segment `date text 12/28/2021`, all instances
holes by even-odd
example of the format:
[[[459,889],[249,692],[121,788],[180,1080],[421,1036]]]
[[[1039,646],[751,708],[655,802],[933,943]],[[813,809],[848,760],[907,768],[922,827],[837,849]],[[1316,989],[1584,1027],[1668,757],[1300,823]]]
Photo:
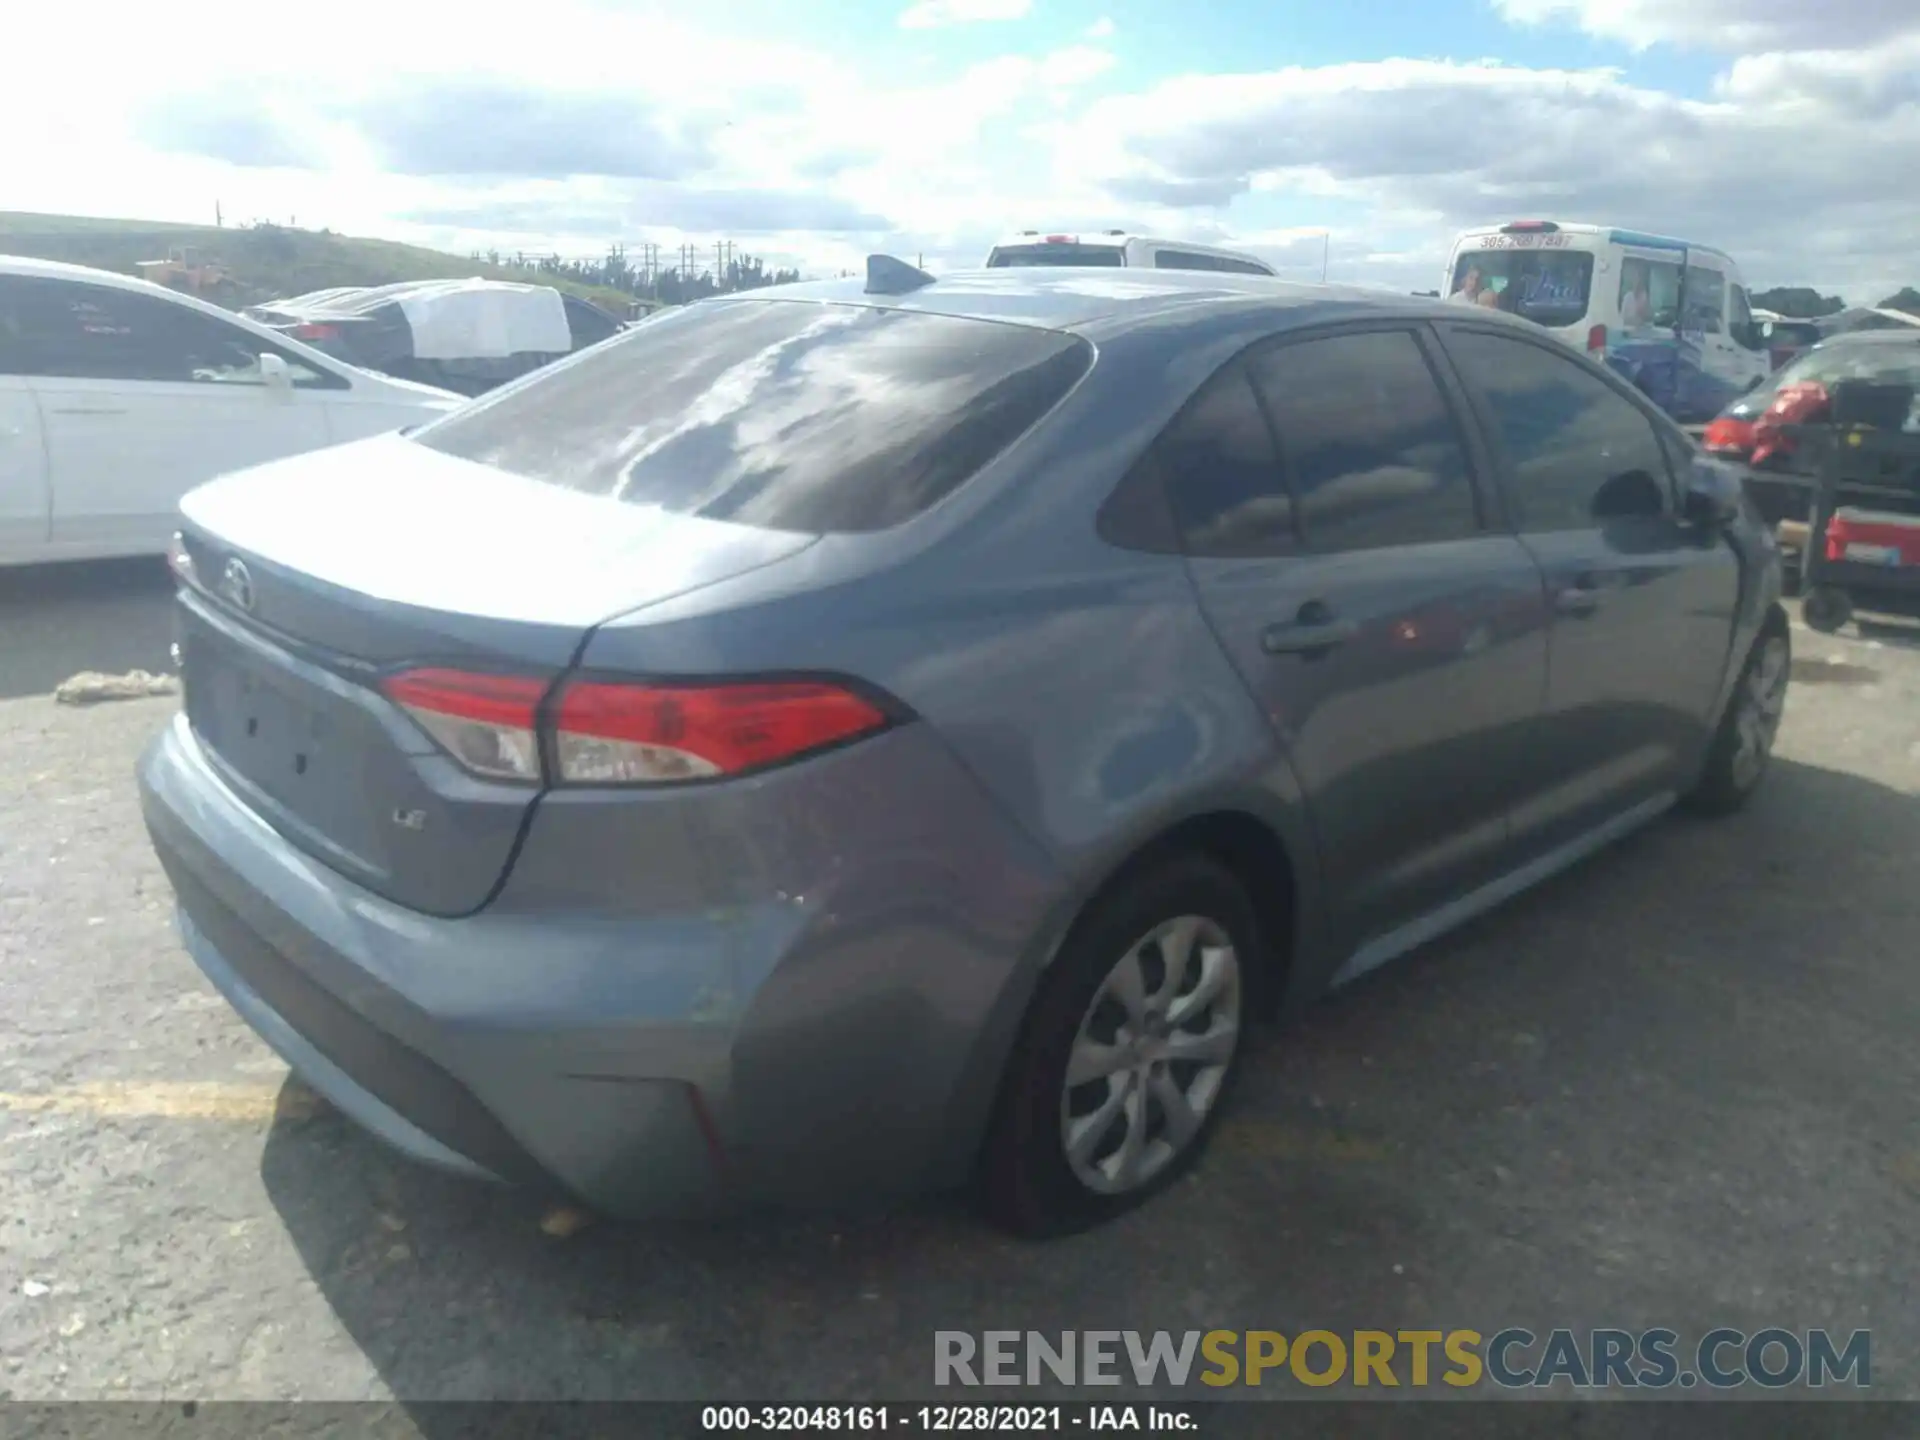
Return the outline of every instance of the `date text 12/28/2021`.
[[[700,1423],[704,1432],[805,1433],[860,1432],[1005,1434],[1020,1432],[1042,1434],[1148,1431],[1166,1433],[1194,1432],[1199,1427],[1195,1416],[1183,1408],[1140,1404],[1010,1405],[962,1404],[918,1405],[843,1405],[704,1406]]]

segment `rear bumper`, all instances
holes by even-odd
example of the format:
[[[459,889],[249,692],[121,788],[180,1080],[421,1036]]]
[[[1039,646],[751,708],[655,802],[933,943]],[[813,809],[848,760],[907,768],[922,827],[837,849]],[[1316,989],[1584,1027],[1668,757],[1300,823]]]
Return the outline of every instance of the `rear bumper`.
[[[941,820],[954,852],[927,856],[921,873],[951,877],[945,891],[900,894],[897,870],[803,908],[781,896],[723,917],[691,911],[667,918],[516,909],[513,886],[488,910],[458,920],[424,916],[377,897],[286,842],[225,786],[182,715],[150,746],[139,767],[143,809],[152,841],[178,896],[182,937],[197,964],[245,1020],[314,1088],[372,1133],[414,1158],[458,1173],[555,1190],[612,1216],[705,1215],[746,1205],[859,1203],[937,1187],[964,1174],[1035,968],[1022,951],[1055,894],[1049,871],[968,866],[962,852],[1003,822],[957,792]]]

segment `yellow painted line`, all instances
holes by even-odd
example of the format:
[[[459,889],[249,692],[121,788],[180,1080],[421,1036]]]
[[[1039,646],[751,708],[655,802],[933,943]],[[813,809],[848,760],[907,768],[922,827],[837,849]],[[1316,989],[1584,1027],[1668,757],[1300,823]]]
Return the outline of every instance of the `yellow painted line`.
[[[95,1118],[174,1119],[253,1123],[306,1120],[323,1111],[325,1104],[317,1094],[298,1086],[213,1082],[112,1082],[83,1085],[60,1091],[34,1093],[0,1092],[0,1111],[15,1113],[79,1114]]]

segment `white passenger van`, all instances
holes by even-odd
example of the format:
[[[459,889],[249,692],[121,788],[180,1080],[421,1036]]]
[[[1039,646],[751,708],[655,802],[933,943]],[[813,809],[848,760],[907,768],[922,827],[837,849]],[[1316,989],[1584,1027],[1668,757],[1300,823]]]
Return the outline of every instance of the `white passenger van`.
[[[1092,234],[1044,234],[1026,230],[996,245],[985,260],[986,268],[1037,266],[1166,268],[1275,276],[1274,268],[1251,254],[1212,246],[1132,235],[1119,229]]]
[[[1467,230],[1455,242],[1441,293],[1457,303],[1484,305],[1532,319],[1564,342],[1612,365],[1682,423],[1704,422],[1761,381],[1772,369],[1768,341],[1752,315],[1749,294],[1736,264],[1722,251],[1700,243],[1601,225],[1525,220]]]

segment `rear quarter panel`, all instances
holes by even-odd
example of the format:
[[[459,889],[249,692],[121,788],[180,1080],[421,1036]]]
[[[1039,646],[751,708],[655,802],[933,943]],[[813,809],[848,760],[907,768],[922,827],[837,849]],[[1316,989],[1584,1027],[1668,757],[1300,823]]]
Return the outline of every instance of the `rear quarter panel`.
[[[1101,349],[1098,385],[1082,384],[1054,415],[927,520],[884,536],[827,538],[784,563],[620,618],[593,633],[579,661],[587,667],[666,675],[815,672],[855,676],[898,697],[933,744],[958,762],[1009,826],[1009,854],[1031,846],[1049,861],[1047,892],[993,967],[974,967],[961,994],[936,958],[978,947],[979,917],[962,924],[955,894],[922,872],[930,891],[898,900],[915,908],[919,940],[902,973],[925,994],[896,1013],[940,1015],[944,1041],[956,1022],[975,1026],[975,1046],[937,1082],[950,1095],[949,1172],[971,1154],[1033,988],[1086,903],[1132,857],[1179,821],[1224,810],[1256,816],[1278,836],[1293,858],[1297,896],[1288,1002],[1301,1003],[1323,982],[1312,836],[1294,777],[1269,725],[1207,627],[1180,556],[1122,551],[1098,537],[1096,509],[1193,387],[1271,323],[1224,327],[1204,344],[1164,345],[1142,335]],[[951,1053],[906,1023],[872,1039],[906,1054]],[[941,802],[898,774],[871,803],[910,806]],[[849,872],[877,857],[847,852]],[[859,747],[846,754],[847,774],[858,769]]]

